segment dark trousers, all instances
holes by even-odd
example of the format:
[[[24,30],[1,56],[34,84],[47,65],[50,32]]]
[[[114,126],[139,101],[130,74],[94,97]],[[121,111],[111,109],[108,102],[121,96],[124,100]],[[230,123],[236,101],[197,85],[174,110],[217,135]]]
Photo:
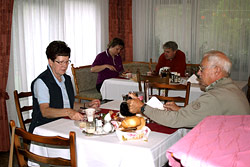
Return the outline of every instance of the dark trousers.
[[[99,93],[101,88],[102,84],[102,83],[98,84],[97,83],[96,88]]]

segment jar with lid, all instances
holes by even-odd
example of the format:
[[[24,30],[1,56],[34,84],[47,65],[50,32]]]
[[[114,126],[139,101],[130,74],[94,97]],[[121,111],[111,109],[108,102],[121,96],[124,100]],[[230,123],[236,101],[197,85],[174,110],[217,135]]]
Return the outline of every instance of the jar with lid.
[[[162,79],[164,76],[165,78],[167,74],[167,70],[165,69],[161,71],[161,75]]]
[[[171,73],[170,69],[167,69],[166,74],[166,76],[169,83],[171,80]]]
[[[177,81],[178,83],[182,80],[181,79],[180,73],[177,73]]]

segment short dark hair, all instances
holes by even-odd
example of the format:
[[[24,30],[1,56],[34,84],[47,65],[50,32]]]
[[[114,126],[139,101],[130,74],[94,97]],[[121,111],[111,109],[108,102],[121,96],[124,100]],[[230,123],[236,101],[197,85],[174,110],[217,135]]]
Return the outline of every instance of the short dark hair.
[[[71,50],[67,45],[65,42],[61,41],[54,41],[50,43],[47,48],[46,51],[47,58],[52,60],[53,61],[55,60],[57,56],[69,56],[70,59],[70,54]]]
[[[163,46],[163,49],[167,49],[170,48],[174,51],[178,49],[178,46],[176,42],[172,41],[170,41],[166,42]]]
[[[118,38],[113,38],[111,42],[110,40],[110,43],[108,45],[108,49],[112,47],[116,47],[114,46],[119,45],[123,47],[124,49],[124,43],[122,39]]]

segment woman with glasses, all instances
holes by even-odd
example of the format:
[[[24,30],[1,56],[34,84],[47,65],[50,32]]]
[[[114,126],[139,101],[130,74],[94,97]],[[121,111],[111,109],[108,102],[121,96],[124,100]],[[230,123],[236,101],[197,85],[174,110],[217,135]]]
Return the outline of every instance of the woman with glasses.
[[[97,108],[101,105],[99,100],[94,100],[88,103],[84,104],[79,104],[75,102],[75,98],[73,86],[69,75],[65,74],[69,64],[70,64],[70,54],[71,50],[64,41],[53,41],[47,46],[46,52],[48,63],[47,69],[42,73],[33,81],[31,85],[31,89],[33,97],[33,105],[32,120],[31,124],[29,128],[29,132],[33,133],[33,131],[36,127],[63,117],[68,117],[74,120],[83,120],[83,115],[76,111],[82,107],[93,107]]]

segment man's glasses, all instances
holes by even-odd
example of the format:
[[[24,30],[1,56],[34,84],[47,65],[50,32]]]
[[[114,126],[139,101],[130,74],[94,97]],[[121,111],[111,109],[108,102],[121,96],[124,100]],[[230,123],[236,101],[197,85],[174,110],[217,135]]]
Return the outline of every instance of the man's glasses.
[[[71,63],[71,60],[65,61],[58,61],[56,60],[54,61],[60,65],[62,65],[66,64],[67,65]]]
[[[199,69],[202,73],[204,70],[204,69],[209,68],[216,67],[214,65],[210,66],[201,66],[200,64]]]

